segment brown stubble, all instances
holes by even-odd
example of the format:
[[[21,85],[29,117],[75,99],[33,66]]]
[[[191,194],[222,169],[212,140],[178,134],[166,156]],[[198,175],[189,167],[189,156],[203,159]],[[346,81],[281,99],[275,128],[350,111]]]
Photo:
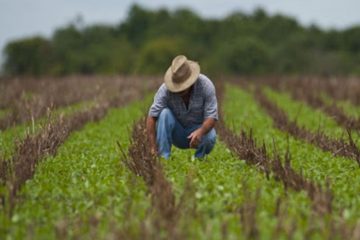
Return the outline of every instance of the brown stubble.
[[[64,143],[68,136],[74,131],[79,130],[87,123],[93,121],[97,121],[103,118],[110,107],[121,107],[136,99],[142,98],[147,87],[153,88],[154,84],[141,85],[141,81],[127,81],[113,87],[119,94],[106,96],[102,99],[98,99],[98,103],[94,106],[65,117],[61,115],[55,118],[51,117],[51,111],[48,116],[48,120],[42,127],[39,132],[35,134],[29,132],[24,139],[17,140],[15,153],[11,159],[0,159],[0,183],[7,187],[7,193],[1,194],[0,198],[3,206],[8,211],[8,215],[12,216],[12,211],[18,199],[18,192],[23,184],[34,175],[37,164],[47,156],[55,155],[59,146]]]
[[[264,141],[263,145],[259,145],[253,136],[251,128],[249,132],[242,130],[239,135],[234,134],[233,132],[225,126],[224,122],[220,121],[217,128],[219,134],[221,138],[232,151],[241,159],[245,160],[250,165],[255,166],[266,174],[266,176],[269,180],[270,174],[274,175],[275,179],[281,181],[286,189],[290,188],[296,191],[305,190],[313,201],[314,205],[313,206],[316,212],[320,214],[331,213],[331,204],[332,196],[330,192],[321,190],[321,187],[312,182],[294,170],[291,165],[291,156],[288,148],[283,161],[282,161],[275,142],[273,142],[273,158],[267,152],[267,148]],[[218,95],[221,103],[223,98],[224,86],[218,86]],[[279,125],[287,123],[284,118],[280,118]]]
[[[289,92],[297,91],[297,94],[304,95],[308,94],[314,96],[318,96],[318,94],[324,93],[335,101],[343,100],[350,101],[353,105],[360,106],[360,78],[352,77],[332,77],[310,76],[275,76],[273,77],[267,77],[251,78],[252,82],[263,85],[267,85],[275,89]],[[248,79],[241,81],[244,83],[251,83]],[[235,79],[234,83],[235,82],[239,83],[238,79]]]
[[[112,77],[92,76],[72,76],[62,78],[47,78],[35,79],[31,78],[17,79],[9,79],[0,83],[0,108],[9,110],[9,113],[0,119],[0,129],[4,130],[17,124],[33,121],[45,115],[49,109],[57,109],[61,107],[65,107],[76,103],[88,101],[102,102],[103,101],[110,101],[110,105],[117,107],[119,95],[131,95],[136,94],[142,97],[146,91],[154,89],[159,83],[157,77],[146,77],[146,81],[144,81],[145,77],[130,77],[116,76]]]
[[[360,228],[360,224],[350,225],[344,220],[342,216],[334,216],[332,204],[333,200],[333,196],[328,179],[326,182],[325,188],[307,179],[301,174],[297,173],[291,166],[291,155],[290,157],[289,147],[282,161],[277,149],[275,141],[272,143],[274,147],[272,157],[267,153],[265,143],[258,145],[252,134],[252,130],[248,133],[242,129],[239,135],[235,135],[231,130],[227,128],[223,122],[219,122],[217,130],[221,138],[229,148],[234,153],[248,164],[256,167],[265,173],[269,179],[270,173],[276,180],[281,181],[286,189],[291,189],[297,191],[305,191],[312,203],[312,212],[315,217],[311,218],[305,233],[306,238],[310,238],[314,234],[319,234],[330,239],[339,237],[343,239],[358,239]],[[284,207],[282,199],[278,199],[275,216],[279,220],[273,237],[277,238],[284,233],[289,239],[293,238],[297,227],[296,221],[288,222],[289,216]],[[219,98],[222,102],[223,97],[224,87],[220,85],[218,93]],[[256,225],[256,220],[255,211],[250,211],[257,207],[252,206],[248,212],[253,212],[254,218],[250,218]],[[286,124],[285,118],[280,118],[278,124]],[[248,89],[249,86],[245,83],[244,86]],[[322,226],[316,226],[320,222]]]
[[[332,194],[328,185],[327,185],[325,190],[319,185],[307,179],[301,174],[297,173],[291,166],[291,157],[288,150],[282,162],[281,158],[276,147],[276,143],[273,143],[274,147],[273,158],[268,154],[265,142],[260,146],[254,138],[251,130],[248,132],[242,130],[239,135],[234,134],[231,130],[226,127],[224,123],[221,120],[217,126],[217,131],[222,139],[231,151],[235,153],[239,159],[245,160],[247,164],[254,166],[265,174],[268,179],[272,176],[277,180],[283,183],[285,189],[291,189],[297,191],[305,191],[311,200],[313,212],[318,216],[323,216],[331,214],[332,210]],[[246,203],[242,208],[250,208],[247,210],[243,210],[240,212],[242,217],[242,223],[247,225],[249,221],[254,225],[256,225],[256,206],[256,201],[253,201],[248,207]],[[281,232],[286,232],[288,236],[292,236],[296,228],[296,223],[293,223],[290,229],[284,225],[278,226],[278,235]],[[246,226],[248,236],[254,236],[252,237],[258,236],[258,232],[254,226]],[[223,86],[218,86],[218,95],[221,103],[223,98]],[[244,218],[248,219],[248,221],[244,222]],[[279,225],[283,220],[279,219]],[[285,217],[285,215],[280,216]]]
[[[142,239],[186,239],[187,233],[185,228],[186,224],[183,220],[187,217],[187,221],[190,222],[195,213],[192,211],[196,208],[187,205],[194,197],[194,190],[191,183],[191,176],[188,176],[187,181],[184,188],[183,193],[178,202],[176,200],[172,185],[166,177],[159,158],[151,153],[148,144],[145,126],[145,117],[133,126],[131,143],[127,154],[119,142],[118,145],[122,152],[122,156],[121,160],[124,165],[136,175],[141,177],[147,185],[151,199],[151,213],[148,217],[151,224],[149,228],[144,227],[142,231]],[[195,204],[194,200],[190,205]],[[160,234],[165,232],[165,236]],[[123,231],[122,236],[126,235]]]
[[[287,114],[274,103],[266,97],[262,91],[259,86],[255,91],[254,95],[259,104],[267,113],[272,119],[275,127],[282,131],[287,132],[294,137],[307,142],[316,146],[325,151],[329,151],[335,156],[341,156],[349,158],[354,160],[360,165],[360,151],[354,142],[351,135],[350,131],[348,131],[348,141],[341,139],[339,140],[331,138],[319,129],[316,133],[311,132],[305,128],[297,125],[296,121],[292,121],[288,118]]]
[[[17,193],[23,184],[29,179],[31,179],[35,172],[36,166],[41,160],[47,156],[51,156],[55,155],[58,148],[67,138],[71,132],[81,129],[88,121],[97,121],[103,117],[106,113],[106,105],[100,105],[75,114],[67,118],[60,117],[56,120],[47,123],[38,134],[34,135],[29,134],[21,141],[17,143],[15,154],[10,161],[11,165],[11,170],[5,173],[6,184],[9,191],[9,198],[8,202],[10,209],[10,215],[12,214],[12,210],[16,204],[17,197]]]
[[[260,233],[257,222],[256,221],[256,213],[258,205],[258,200],[260,197],[260,191],[259,189],[257,190],[252,200],[251,196],[250,198],[251,194],[247,189],[245,185],[245,196],[247,196],[244,203],[240,206],[239,210],[240,218],[241,223],[244,230],[244,233],[247,239],[260,239]]]
[[[313,205],[314,211],[320,215],[330,213],[332,209],[331,207],[332,195],[329,191],[325,191],[318,185],[306,179],[292,168],[290,162],[290,155],[288,151],[285,156],[285,160],[282,161],[279,154],[275,150],[273,159],[270,157],[264,143],[260,148],[257,144],[256,141],[253,137],[251,131],[248,135],[243,129],[239,135],[235,135],[232,131],[225,127],[223,123],[218,125],[217,129],[221,138],[226,144],[240,159],[245,160],[247,164],[255,166],[266,174],[268,179],[272,173],[274,175],[275,179],[283,183],[285,190],[289,188],[298,191],[305,190],[312,201]]]
[[[342,108],[336,105],[337,92],[341,92],[345,96],[342,98],[352,99],[356,102],[359,94],[354,94],[358,90],[360,93],[360,80],[356,83],[355,81],[345,80],[341,82],[338,80],[329,80],[317,78],[300,78],[298,79],[285,80],[285,79],[274,81],[268,83],[264,82],[266,84],[274,88],[272,89],[290,92],[293,98],[306,103],[314,108],[322,111],[337,122],[341,126],[349,130],[360,131],[360,119],[353,117],[347,115]],[[329,96],[333,98],[333,103],[329,104],[324,101],[319,94],[322,91],[326,92]]]

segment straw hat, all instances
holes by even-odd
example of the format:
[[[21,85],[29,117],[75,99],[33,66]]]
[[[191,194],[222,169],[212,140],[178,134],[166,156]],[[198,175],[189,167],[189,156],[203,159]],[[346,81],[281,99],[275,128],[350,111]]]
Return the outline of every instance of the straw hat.
[[[174,58],[171,66],[167,70],[164,77],[164,81],[167,88],[170,92],[180,92],[188,88],[193,85],[196,81],[200,73],[200,67],[198,63],[187,59],[184,55],[179,55]]]

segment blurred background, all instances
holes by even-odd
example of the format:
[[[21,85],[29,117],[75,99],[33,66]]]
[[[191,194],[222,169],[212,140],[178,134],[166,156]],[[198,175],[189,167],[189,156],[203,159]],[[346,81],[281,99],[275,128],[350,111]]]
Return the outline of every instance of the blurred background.
[[[0,26],[1,76],[63,76],[75,74],[126,75],[155,75],[164,73],[173,57],[178,54],[186,54],[189,58],[200,62],[203,72],[215,75],[292,75],[353,76],[360,75],[360,2],[356,0],[331,1],[323,0],[254,0],[238,1],[234,0],[192,1],[168,1],[162,0],[144,1],[46,0],[0,0]]]

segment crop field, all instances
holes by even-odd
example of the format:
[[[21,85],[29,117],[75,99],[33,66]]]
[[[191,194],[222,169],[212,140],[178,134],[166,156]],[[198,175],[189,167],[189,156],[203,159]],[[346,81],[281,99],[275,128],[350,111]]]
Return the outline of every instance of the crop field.
[[[145,127],[145,118],[155,92],[161,83],[161,77],[84,77],[75,76],[57,79],[5,79],[0,82],[0,239],[360,239],[360,79],[351,78],[285,77],[253,78],[231,78],[215,80],[220,118],[216,126],[217,142],[213,151],[204,159],[193,159],[194,150],[181,150],[174,147],[170,159],[166,160],[152,155],[148,144]]]

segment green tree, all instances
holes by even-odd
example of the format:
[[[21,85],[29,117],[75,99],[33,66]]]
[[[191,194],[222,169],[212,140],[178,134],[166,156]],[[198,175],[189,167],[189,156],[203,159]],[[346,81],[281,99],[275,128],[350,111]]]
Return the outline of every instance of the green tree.
[[[161,74],[165,72],[171,61],[176,55],[183,53],[183,44],[180,39],[168,38],[158,38],[160,39],[155,39],[147,43],[143,48],[139,54],[135,71],[136,73],[155,74]]]
[[[4,70],[6,74],[13,75],[35,75],[37,76],[46,73],[47,69],[51,63],[52,59],[51,58],[52,51],[50,42],[42,37],[34,37],[25,39],[14,41],[6,45],[4,53],[6,58],[4,66]]]
[[[81,59],[82,59],[81,53],[84,48],[82,40],[82,35],[80,31],[74,25],[70,25],[66,27],[56,30],[52,38],[53,45],[54,51],[54,57],[56,60],[56,66],[52,69],[52,73],[58,75],[63,75],[70,74],[76,72],[81,72],[82,68],[82,63]]]
[[[172,11],[166,9],[150,10],[135,4],[129,10],[128,17],[121,23],[116,26],[110,25],[96,25],[86,26],[80,17],[67,26],[57,29],[50,39],[38,37],[28,38],[11,42],[7,45],[4,52],[6,57],[4,65],[5,73],[15,75],[42,75],[46,74],[55,75],[64,75],[77,73],[84,74],[129,74],[133,73],[142,74],[163,74],[172,59],[176,54],[185,54],[190,58],[200,62],[203,71],[213,74],[265,74],[269,73],[286,74],[290,73],[307,74],[359,74],[360,46],[360,27],[356,26],[343,30],[333,30],[325,31],[315,25],[307,27],[302,26],[293,18],[278,14],[270,15],[260,8],[251,13],[235,12],[222,19],[204,19],[190,9],[182,8]]]
[[[222,62],[217,64],[222,67],[222,69],[226,72],[234,74],[260,74],[270,70],[269,54],[267,46],[259,40],[254,38],[240,38],[236,40],[231,42],[230,42],[219,49],[218,55],[218,60]]]
[[[134,4],[130,9],[127,19],[119,26],[119,33],[126,36],[128,40],[138,47],[144,43],[146,41],[147,37],[147,31],[151,28],[151,24],[152,12],[147,10],[136,4]]]
[[[343,36],[343,48],[348,51],[355,54],[359,54],[360,52],[360,26],[356,26],[348,29],[344,31]]]

